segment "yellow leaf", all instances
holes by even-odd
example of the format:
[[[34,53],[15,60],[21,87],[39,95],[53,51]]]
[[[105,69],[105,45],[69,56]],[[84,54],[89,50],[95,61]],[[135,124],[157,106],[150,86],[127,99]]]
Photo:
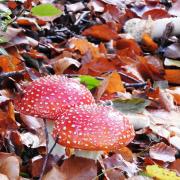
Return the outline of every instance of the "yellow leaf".
[[[180,180],[180,177],[177,176],[175,172],[162,168],[157,165],[150,165],[146,167],[146,171],[148,175],[152,177],[157,179],[158,180]]]

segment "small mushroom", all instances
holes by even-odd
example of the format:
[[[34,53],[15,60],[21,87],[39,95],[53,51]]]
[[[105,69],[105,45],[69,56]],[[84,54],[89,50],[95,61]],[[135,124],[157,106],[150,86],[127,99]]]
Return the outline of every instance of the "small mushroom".
[[[95,101],[91,93],[84,85],[80,84],[77,80],[58,75],[52,75],[50,76],[42,77],[32,82],[26,86],[22,87],[23,91],[23,95],[19,95],[14,99],[15,109],[24,114],[29,115],[36,116],[42,118],[53,119],[51,120],[56,119],[57,114],[61,113],[66,109],[76,105],[90,104],[95,103]]]
[[[148,20],[138,19],[140,18],[135,18],[128,20],[125,24],[124,28],[125,32],[131,34],[134,38],[135,40],[140,41],[141,41],[143,34],[145,33],[149,34],[152,38],[161,38],[165,30],[168,23],[173,23],[174,27],[172,34],[175,35],[180,35],[180,17],[173,17],[171,18],[165,18],[156,20],[152,20],[150,17]]]
[[[123,146],[125,146],[130,143],[134,139],[135,133],[132,125],[126,117],[118,111],[109,106],[99,106],[94,104],[90,105],[78,106],[74,108],[71,108],[64,112],[63,115],[59,116],[55,122],[55,125],[53,131],[53,137],[55,138],[59,135],[59,144],[68,148],[72,148],[77,149],[91,151],[113,151],[117,150]]]

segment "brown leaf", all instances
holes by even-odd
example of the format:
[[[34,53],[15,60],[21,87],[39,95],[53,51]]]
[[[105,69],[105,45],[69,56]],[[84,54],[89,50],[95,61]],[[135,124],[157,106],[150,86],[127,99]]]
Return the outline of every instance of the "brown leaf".
[[[180,174],[180,159],[179,158],[177,159],[168,166],[169,169],[176,171],[179,176]]]
[[[176,149],[172,148],[172,147],[165,144],[166,143],[160,142],[162,143],[158,143],[154,145],[151,147],[150,148],[150,152],[149,150],[150,157],[154,159],[159,160],[166,162],[171,162],[175,161],[175,154],[177,153]]]
[[[60,59],[57,61],[53,62],[53,64],[52,64],[54,69],[57,75],[58,74],[62,74],[66,69],[72,65],[76,66],[78,68],[80,67],[81,63],[77,61],[78,60],[72,58],[64,57],[65,58]]]
[[[82,33],[82,35],[87,36],[91,36],[96,38],[99,39],[106,41],[110,41],[112,39],[117,39],[118,37],[118,35],[116,31],[108,25],[107,24],[104,24],[100,25],[96,25],[92,26],[89,28],[85,29]]]
[[[66,159],[60,167],[59,169],[61,174],[62,173],[65,178],[65,180],[67,179],[67,180],[71,179],[72,180],[82,180],[86,179],[87,180],[91,180],[95,177],[97,176],[97,167],[95,161],[89,159],[78,157],[73,156],[68,159]]]
[[[104,73],[115,70],[117,68],[113,65],[114,64],[107,59],[105,58],[99,58],[94,60],[93,60],[90,62],[86,64],[83,64],[81,68],[78,73],[81,74],[85,74],[86,76],[86,74],[94,76],[98,76]]]
[[[92,43],[88,42],[89,41],[85,39],[81,39],[73,38],[71,40],[70,38],[68,45],[69,43],[69,47],[75,50],[79,50],[82,55],[84,55],[89,52],[91,54],[92,58],[97,58],[101,56],[99,50],[99,48]]]
[[[116,152],[117,153],[122,154],[120,155],[124,158],[123,159],[129,162],[133,162],[133,155],[132,151],[128,148],[127,147],[123,147]]]
[[[60,172],[58,167],[54,166],[43,178],[43,180],[67,180],[65,176],[64,177],[63,173]]]
[[[178,69],[166,69],[165,72],[165,78],[169,83],[180,84],[180,77],[179,79],[180,75],[180,70]]]
[[[170,17],[170,16],[166,10],[162,9],[151,9],[153,10],[146,11],[142,16],[143,19],[148,19],[149,17],[150,15],[153,20],[164,18],[166,18]]]
[[[127,173],[129,175],[127,176],[131,176],[133,175],[137,172],[137,168],[136,164],[132,163],[129,162],[124,160],[122,156],[119,154],[115,154],[103,160],[105,169],[106,170],[113,168],[115,169],[116,168],[121,170]]]
[[[1,159],[2,156],[0,156],[0,168],[0,172],[6,175],[7,175],[10,180],[17,180],[19,176],[20,170],[20,161],[17,157],[12,155],[13,154],[6,154],[7,157],[5,159],[5,155],[3,159]]]
[[[129,58],[129,53],[133,52],[134,53],[137,55],[142,55],[142,51],[140,47],[135,40],[131,39],[119,39],[121,40],[117,40],[116,44],[116,48],[119,50],[123,50],[125,49],[129,50],[127,51],[127,55]]]

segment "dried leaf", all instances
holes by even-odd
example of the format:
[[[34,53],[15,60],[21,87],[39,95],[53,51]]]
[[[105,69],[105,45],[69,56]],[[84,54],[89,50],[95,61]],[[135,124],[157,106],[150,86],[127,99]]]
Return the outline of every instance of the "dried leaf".
[[[149,150],[150,157],[154,159],[159,160],[166,162],[171,162],[175,161],[175,154],[177,153],[176,149],[172,148],[172,147],[165,144],[166,143],[160,142],[162,143],[158,143],[150,147],[150,152]]]
[[[125,92],[125,89],[122,82],[121,77],[115,70],[114,72],[113,72],[108,76],[108,80],[109,80],[108,84],[106,88],[106,92],[112,94],[110,93],[121,92]]]
[[[78,180],[82,180],[86,179],[87,180],[91,180],[95,177],[97,176],[97,167],[95,161],[93,160],[77,157],[71,157],[68,159],[66,159],[60,167],[59,169],[61,174],[66,178],[64,179]]]
[[[145,107],[149,105],[149,101],[141,98],[134,98],[130,99],[117,99],[113,100],[113,107],[121,111],[122,112],[142,112],[145,108]]]
[[[172,66],[179,67],[180,69],[180,61],[179,60],[175,60],[167,58],[165,58],[164,65],[167,66]]]
[[[171,17],[170,16],[166,10],[162,9],[151,9],[153,10],[149,10],[145,12],[142,16],[143,19],[148,19],[149,17],[150,15],[153,20],[165,18]]]
[[[121,170],[127,173],[129,177],[130,176],[131,177],[132,176],[136,173],[138,169],[135,163],[131,163],[127,161],[126,162],[120,154],[116,154],[112,155],[112,156],[105,159],[103,161],[105,169],[106,172],[109,169],[116,169],[116,168]]]
[[[96,25],[92,26],[89,28],[85,29],[82,33],[82,35],[86,36],[90,36],[106,41],[110,41],[112,39],[117,39],[118,37],[118,35],[116,31],[112,28],[106,24],[101,24],[103,25]]]
[[[180,84],[180,77],[179,79],[180,74],[180,70],[176,69],[166,69],[165,72],[165,78],[169,83]]]
[[[78,73],[81,74],[85,74],[86,76],[86,74],[94,76],[99,76],[104,73],[110,72],[111,71],[116,70],[116,67],[113,65],[114,64],[107,59],[105,58],[99,58],[95,60],[93,60],[90,62],[86,64],[83,64],[81,68]]]
[[[66,180],[66,178],[63,174],[63,173],[60,172],[58,167],[54,166],[43,178],[42,180],[60,180],[60,179],[62,180]]]
[[[53,62],[53,64],[52,64],[54,69],[57,74],[62,74],[66,69],[72,65],[76,66],[78,68],[80,67],[81,63],[77,61],[78,60],[71,58],[65,57],[61,59],[60,59],[57,61]]]
[[[180,59],[180,43],[174,43],[172,44],[166,48],[164,52],[164,56],[169,58],[172,59]]]
[[[9,179],[14,180],[18,179],[20,171],[20,163],[19,159],[15,156],[13,156],[9,154],[9,157],[6,158],[2,160],[1,158],[0,168],[0,172],[8,176]]]
[[[171,5],[173,6],[169,9],[169,13],[172,15],[176,16],[180,16],[180,5],[179,0],[175,0],[177,1]]]
[[[142,39],[143,49],[150,52],[155,52],[158,48],[157,42],[156,44],[151,37],[147,34],[144,34],[142,37]]]
[[[99,50],[99,48],[95,45],[94,44],[89,42],[85,39],[81,39],[73,38],[69,40],[69,47],[75,50],[79,50],[82,55],[84,55],[89,52],[91,54],[92,58],[97,58],[101,56]]]
[[[177,159],[168,166],[168,168],[174,171],[176,171],[177,174],[180,175],[180,159],[179,158]]]

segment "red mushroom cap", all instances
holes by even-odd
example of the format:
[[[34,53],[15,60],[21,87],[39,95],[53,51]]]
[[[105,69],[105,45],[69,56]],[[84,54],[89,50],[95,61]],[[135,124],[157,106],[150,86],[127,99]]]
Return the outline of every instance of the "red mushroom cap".
[[[52,75],[50,76],[42,77],[32,82],[28,85],[23,87],[24,94],[21,96],[16,97],[14,100],[15,108],[22,113],[29,115],[37,116],[43,118],[51,119],[55,119],[57,115],[57,114],[61,113],[66,109],[76,105],[91,104],[95,102],[95,101],[91,93],[84,85],[80,84],[77,80],[58,75]]]
[[[59,135],[59,144],[71,148],[94,151],[108,150],[110,151],[119,149],[121,147],[126,145],[132,141],[135,135],[133,127],[130,123],[128,119],[123,116],[119,111],[115,110],[111,107],[107,106],[99,106],[95,104],[93,105],[87,105],[71,108],[63,113],[63,115],[59,116],[55,122],[55,125],[53,131],[53,137],[55,138]]]

